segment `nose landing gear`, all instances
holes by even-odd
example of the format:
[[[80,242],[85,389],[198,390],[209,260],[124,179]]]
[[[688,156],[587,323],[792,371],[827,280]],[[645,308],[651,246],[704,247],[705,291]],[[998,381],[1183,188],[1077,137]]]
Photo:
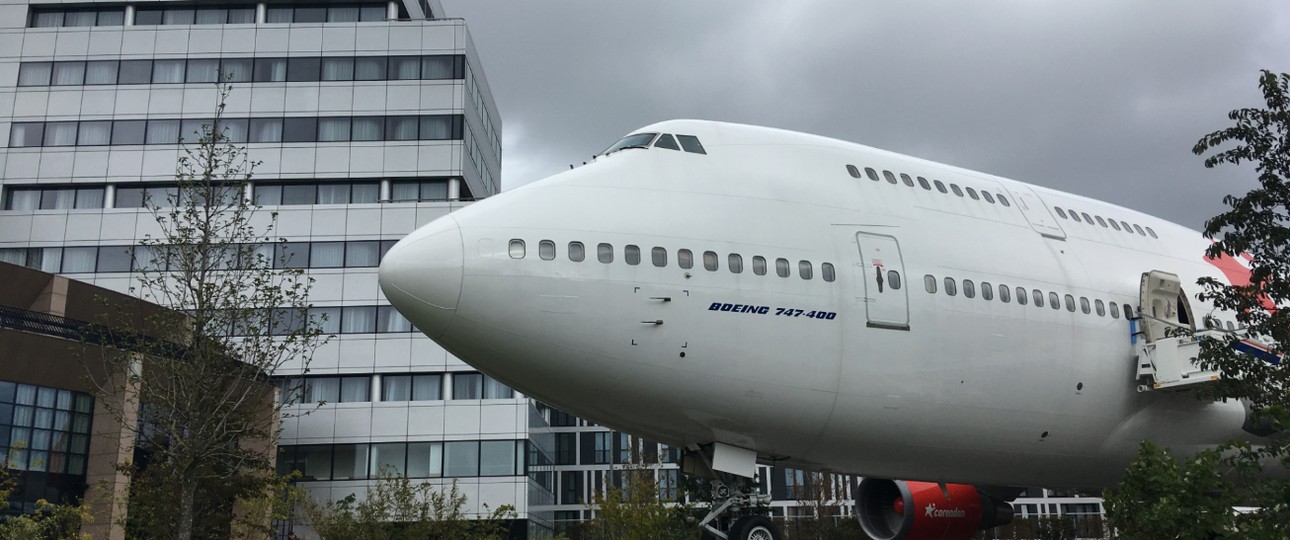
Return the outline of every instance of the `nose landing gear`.
[[[682,465],[683,471],[712,481],[712,505],[709,512],[699,523],[705,540],[782,540],[782,534],[772,520],[757,511],[767,507],[771,499],[769,495],[760,493],[753,480],[756,468],[755,453],[719,443],[691,448],[685,452]],[[713,462],[720,462],[720,466],[714,467]]]

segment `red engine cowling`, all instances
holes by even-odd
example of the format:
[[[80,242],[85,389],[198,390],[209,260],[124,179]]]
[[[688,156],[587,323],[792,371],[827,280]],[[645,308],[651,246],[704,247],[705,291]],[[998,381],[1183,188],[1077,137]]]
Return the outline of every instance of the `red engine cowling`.
[[[1010,505],[981,492],[973,486],[961,484],[946,484],[944,491],[939,484],[923,482],[911,482],[864,478],[857,487],[856,502],[857,515],[864,532],[875,540],[966,540],[978,531],[1010,523],[1014,514]]]

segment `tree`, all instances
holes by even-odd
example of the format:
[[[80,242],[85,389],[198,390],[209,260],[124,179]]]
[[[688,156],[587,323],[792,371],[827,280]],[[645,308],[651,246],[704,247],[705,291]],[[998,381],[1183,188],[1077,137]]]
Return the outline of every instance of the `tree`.
[[[427,539],[478,540],[501,540],[508,537],[509,522],[515,518],[514,508],[506,504],[489,512],[478,519],[471,519],[463,512],[467,497],[459,491],[455,481],[446,486],[436,486],[428,482],[414,484],[406,477],[384,468],[378,481],[366,490],[366,497],[360,502],[353,493],[337,502],[321,503],[306,496],[302,503],[304,514],[321,540],[421,540]]]
[[[1290,75],[1262,71],[1259,82],[1267,108],[1239,108],[1228,115],[1235,124],[1202,137],[1192,151],[1205,156],[1204,166],[1253,164],[1259,186],[1240,197],[1229,195],[1223,201],[1230,209],[1207,221],[1203,234],[1214,242],[1204,254],[1224,269],[1230,284],[1211,278],[1201,279],[1198,299],[1232,313],[1245,331],[1202,341],[1200,367],[1223,373],[1221,380],[1197,391],[1200,399],[1241,400],[1251,408],[1253,431],[1268,435],[1255,443],[1236,441],[1182,460],[1146,443],[1119,487],[1106,493],[1107,515],[1124,538],[1222,538],[1284,538],[1290,535],[1290,483],[1285,479],[1290,470],[1266,471],[1266,467],[1290,468],[1290,442],[1284,430],[1290,426],[1290,371],[1284,363],[1236,352],[1233,346],[1244,336],[1271,346],[1273,356],[1283,356],[1285,343],[1290,343],[1290,310],[1279,309],[1290,301]],[[1233,258],[1240,257],[1248,261],[1249,271],[1243,272]],[[1254,512],[1233,512],[1235,506],[1258,507]]]
[[[103,354],[104,374],[87,369],[105,408],[136,437],[135,460],[120,465],[130,476],[129,534],[143,538],[191,538],[195,535],[229,535],[235,501],[264,500],[278,483],[272,451],[282,410],[297,394],[289,389],[279,401],[267,377],[288,363],[305,370],[314,349],[325,340],[318,322],[307,318],[307,295],[312,281],[293,265],[285,242],[273,236],[276,214],[265,215],[246,198],[254,167],[244,148],[233,144],[223,129],[224,103],[232,87],[221,83],[215,116],[177,162],[177,189],[145,199],[145,205],[156,220],[159,234],[147,236],[130,254],[135,270],[132,294],[169,309],[150,315],[116,313],[136,322],[130,331],[115,329],[113,339],[130,343],[131,355]]]
[[[569,536],[582,540],[678,540],[695,538],[698,534],[695,526],[689,522],[690,510],[687,506],[670,504],[663,500],[654,473],[654,468],[644,464],[638,459],[634,459],[633,463],[616,472],[622,475],[620,485],[610,482],[601,490],[597,490],[589,504],[595,509],[595,517],[584,522]]]

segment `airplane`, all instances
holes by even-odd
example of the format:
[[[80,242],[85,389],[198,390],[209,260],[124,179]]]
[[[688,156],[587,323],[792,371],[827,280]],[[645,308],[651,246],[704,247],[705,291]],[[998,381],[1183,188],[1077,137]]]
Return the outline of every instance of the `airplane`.
[[[1145,439],[1186,455],[1237,437],[1255,441],[1263,436],[1243,403],[1199,401],[1187,390],[1219,376],[1194,367],[1198,337],[1173,331],[1233,332],[1232,315],[1193,304],[1188,295],[1202,275],[1248,282],[1248,261],[1240,257],[1205,258],[1208,242],[1195,230],[1106,202],[830,138],[771,128],[698,120],[669,120],[634,130],[585,165],[491,197],[428,223],[398,242],[380,263],[379,282],[388,300],[423,332],[463,361],[536,399],[614,429],[686,449],[683,470],[720,481],[720,497],[700,525],[713,538],[780,538],[772,522],[749,511],[759,497],[750,484],[758,462],[863,476],[855,491],[856,513],[866,533],[877,539],[967,538],[978,530],[1008,522],[1018,486],[1091,489],[1114,485]]]

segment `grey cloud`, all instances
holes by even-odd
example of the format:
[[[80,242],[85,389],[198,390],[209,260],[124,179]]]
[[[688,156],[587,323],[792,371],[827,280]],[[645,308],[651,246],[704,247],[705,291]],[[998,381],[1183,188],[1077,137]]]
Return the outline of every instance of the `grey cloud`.
[[[1290,70],[1290,9],[1274,1],[1202,2],[1041,1],[931,2],[756,1],[638,2],[549,0],[514,2],[443,0],[449,15],[467,19],[504,121],[503,185],[508,188],[531,182],[585,160],[624,133],[661,119],[689,117],[760,124],[821,134],[1047,186],[1128,206],[1195,227],[1220,210],[1221,195],[1253,186],[1249,170],[1205,170],[1189,148],[1202,134],[1227,125],[1226,113],[1236,107],[1258,104],[1257,69]]]

